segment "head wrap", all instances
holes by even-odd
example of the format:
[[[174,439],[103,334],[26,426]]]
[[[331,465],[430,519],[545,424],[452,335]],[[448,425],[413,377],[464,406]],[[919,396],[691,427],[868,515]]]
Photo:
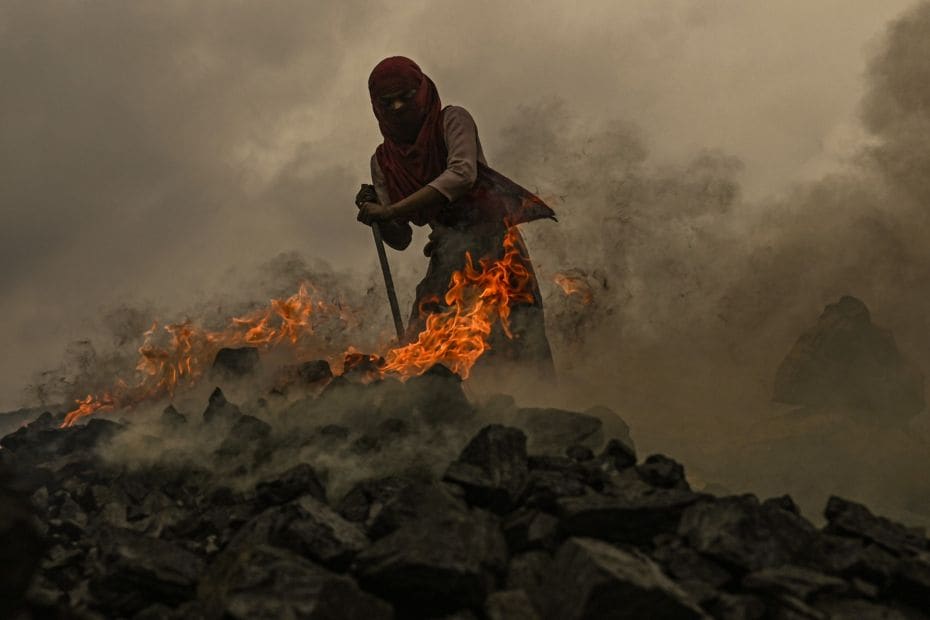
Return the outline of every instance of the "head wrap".
[[[416,63],[405,57],[396,56],[383,59],[373,70],[368,81],[369,92],[374,113],[377,119],[384,141],[377,149],[376,156],[385,178],[391,201],[397,201],[413,193],[437,177],[446,167],[447,150],[444,139],[441,102],[434,83],[420,69]],[[381,106],[379,97],[388,94],[409,92],[413,90],[417,91],[398,114]]]

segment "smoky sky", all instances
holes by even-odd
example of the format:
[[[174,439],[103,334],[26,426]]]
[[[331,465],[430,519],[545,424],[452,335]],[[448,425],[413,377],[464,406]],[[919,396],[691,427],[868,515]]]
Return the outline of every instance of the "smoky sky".
[[[851,10],[846,2],[604,2],[572,7],[556,2],[313,2],[7,2],[0,7],[0,310],[4,318],[4,354],[0,360],[0,409],[23,405],[21,390],[36,371],[58,363],[72,341],[94,336],[95,320],[123,303],[170,316],[224,295],[239,297],[258,269],[283,252],[369,275],[377,268],[369,232],[355,222],[351,198],[368,176],[368,159],[379,138],[365,88],[368,71],[384,56],[402,54],[415,58],[437,84],[444,102],[464,105],[474,114],[490,163],[556,201],[565,226],[528,232],[541,271],[611,266],[610,299],[624,320],[617,330],[644,338],[685,331],[685,317],[702,316],[716,336],[735,324],[739,333],[770,325],[760,307],[780,314],[783,333],[796,328],[863,267],[849,246],[883,247],[868,285],[891,318],[905,317],[883,277],[904,267],[908,285],[926,282],[915,248],[925,230],[899,219],[927,195],[927,97],[913,83],[926,75],[924,4],[888,29],[914,2],[869,3]],[[426,263],[417,248],[391,255],[400,282],[413,282]],[[801,204],[842,220],[842,234],[800,216]],[[839,254],[842,271],[805,269],[807,259],[831,263]],[[903,334],[916,338],[920,321],[902,319]],[[788,264],[802,281],[796,290],[782,276]],[[749,273],[760,273],[754,296],[745,295]],[[782,304],[781,289],[806,291]],[[844,210],[867,201],[850,223]],[[673,289],[691,311],[670,302]]]

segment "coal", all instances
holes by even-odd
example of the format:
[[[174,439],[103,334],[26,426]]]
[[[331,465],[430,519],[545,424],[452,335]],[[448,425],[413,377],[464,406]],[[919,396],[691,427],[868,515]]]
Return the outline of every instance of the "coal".
[[[255,494],[259,503],[264,506],[272,506],[286,503],[306,494],[322,501],[326,501],[326,491],[313,467],[306,463],[301,463],[275,477],[258,482],[255,488]]]
[[[906,418],[920,413],[926,407],[923,376],[917,366],[901,354],[891,333],[872,324],[870,312],[862,301],[852,296],[844,296],[837,302],[826,307],[815,325],[803,333],[779,367],[775,378],[774,399],[781,402],[815,407],[838,406],[875,414]]]
[[[649,617],[675,619],[703,618],[704,613],[692,599],[661,571],[658,565],[646,556],[635,552],[627,552],[600,541],[582,538],[571,538],[564,543],[555,556],[551,572],[546,582],[544,617],[562,620],[616,618],[640,618]]]
[[[316,360],[302,363],[296,368],[296,374],[303,383],[308,384],[313,384],[331,379],[333,377],[333,373],[328,362],[324,360]]]
[[[466,446],[456,461],[452,463],[446,471],[444,480],[463,486],[469,503],[503,513],[511,509],[522,490],[528,474],[526,449],[526,437],[521,430],[497,425],[490,425],[482,429]]]
[[[477,511],[471,513],[449,511],[439,516],[422,519],[407,524],[374,543],[357,557],[357,577],[364,588],[392,602],[404,613],[416,612],[421,615],[450,613],[462,608],[479,609],[505,570],[507,561],[507,547],[496,520],[489,514]]]
[[[717,617],[728,618],[923,617],[930,592],[930,547],[924,533],[874,514],[865,506],[834,497],[826,504],[827,526],[819,530],[805,520],[789,495],[762,500],[750,495],[717,497],[690,490],[683,465],[665,455],[651,455],[640,463],[619,419],[611,421],[614,440],[602,442],[611,417],[552,409],[519,409],[510,398],[491,399],[491,414],[467,402],[458,376],[438,366],[416,380],[352,383],[338,376],[316,397],[308,391],[279,417],[261,403],[244,411],[213,390],[201,425],[169,407],[153,427],[133,427],[101,417],[72,428],[60,428],[61,418],[48,413],[0,439],[0,535],[3,541],[0,574],[4,617],[262,618],[514,618]],[[159,458],[121,463],[112,458],[126,447],[142,441]],[[352,478],[359,470],[341,471],[346,458],[370,467],[368,478]],[[294,425],[288,416],[323,416],[318,427]],[[203,437],[207,446],[178,447],[182,433]],[[508,422],[480,426],[489,418]]]
[[[254,371],[259,362],[259,353],[257,347],[241,347],[239,348],[223,348],[218,351],[214,359],[212,368],[214,372],[231,376],[240,377],[247,375]]]
[[[802,557],[816,537],[816,531],[810,523],[794,514],[771,505],[762,505],[754,495],[745,495],[721,498],[714,501],[702,501],[686,509],[682,516],[678,532],[696,550],[736,570],[753,571],[789,563]]]
[[[231,424],[241,416],[241,412],[238,406],[232,403],[228,402],[221,389],[218,386],[210,395],[207,407],[203,414],[203,421],[208,424]]]

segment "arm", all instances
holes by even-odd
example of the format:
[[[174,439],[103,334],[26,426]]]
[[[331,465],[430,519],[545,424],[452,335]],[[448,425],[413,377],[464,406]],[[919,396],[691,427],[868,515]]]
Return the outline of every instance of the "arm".
[[[412,239],[412,230],[410,224],[403,218],[381,221],[380,228],[384,242],[394,249],[402,251],[408,247]],[[390,204],[383,173],[378,165],[376,156],[372,156],[370,165],[373,185],[377,198],[377,205],[386,205]],[[360,211],[358,219],[363,222]],[[370,221],[365,223],[370,224]]]
[[[382,206],[375,205],[363,207],[358,219],[365,222],[408,218],[419,211],[443,206],[454,201],[469,191],[477,179],[478,142],[476,125],[470,114],[463,107],[449,106],[444,115],[444,135],[448,152],[446,169],[435,179],[409,196],[393,204],[382,201]],[[374,157],[371,169],[379,168]]]

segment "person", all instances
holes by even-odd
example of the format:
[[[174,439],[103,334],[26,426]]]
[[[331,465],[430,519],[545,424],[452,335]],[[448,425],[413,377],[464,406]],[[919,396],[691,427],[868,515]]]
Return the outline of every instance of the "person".
[[[510,337],[496,324],[489,339],[491,347],[487,357],[519,364],[542,378],[555,378],[550,345],[546,336],[541,296],[529,256],[516,224],[544,217],[555,219],[551,210],[539,199],[487,166],[475,122],[467,110],[459,106],[442,107],[435,83],[411,60],[404,57],[387,57],[372,70],[368,82],[371,104],[383,138],[370,160],[373,193],[358,199],[358,220],[367,225],[378,221],[384,241],[396,250],[406,250],[412,239],[411,224],[431,227],[424,253],[429,259],[426,275],[418,285],[404,339],[415,342],[430,313],[440,311],[452,274],[466,266],[466,254],[470,254],[476,266],[481,258],[496,260],[504,256],[503,240],[508,231],[514,235],[523,265],[529,274],[533,301],[516,304],[510,311]]]

